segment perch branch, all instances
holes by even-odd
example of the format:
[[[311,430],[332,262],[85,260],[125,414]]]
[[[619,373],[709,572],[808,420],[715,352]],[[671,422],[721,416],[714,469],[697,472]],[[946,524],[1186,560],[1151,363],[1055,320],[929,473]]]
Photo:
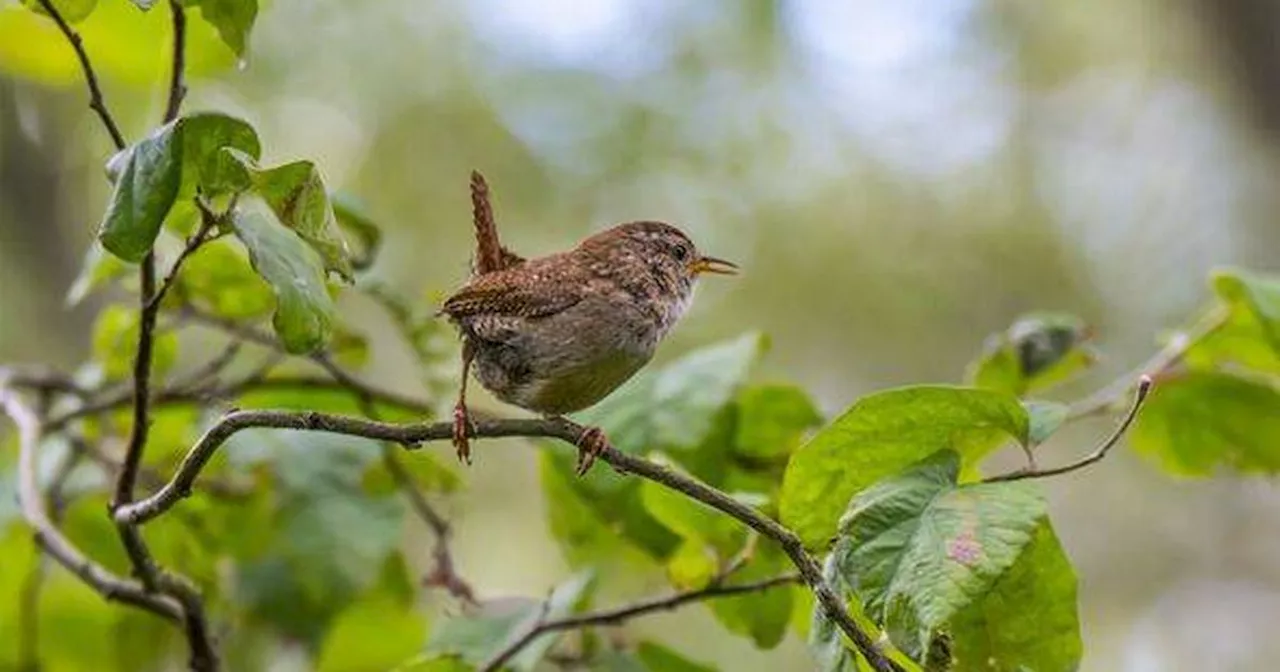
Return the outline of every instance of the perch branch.
[[[117,524],[141,524],[167,511],[183,498],[189,496],[201,470],[222,444],[237,432],[252,428],[269,428],[327,432],[395,443],[411,448],[427,441],[444,440],[452,438],[452,423],[385,423],[354,417],[313,412],[292,412],[261,410],[246,410],[229,413],[207,431],[188,452],[172,479],[151,496],[115,510]],[[684,494],[726,514],[779,544],[799,571],[801,579],[814,593],[825,614],[845,633],[874,669],[880,672],[898,671],[902,669],[882,653],[872,639],[854,622],[841,599],[823,579],[820,566],[805,550],[799,536],[747,505],[714,488],[652,461],[622,452],[608,445],[599,457],[621,472],[634,474]],[[576,445],[586,428],[565,419],[479,419],[474,424],[474,437],[533,437],[552,438]]]
[[[513,659],[516,655],[540,636],[553,632],[601,626],[618,626],[633,618],[660,611],[670,611],[690,603],[725,597],[765,591],[780,586],[802,583],[801,575],[790,573],[751,583],[728,586],[714,584],[704,588],[652,598],[621,606],[552,620],[539,619],[516,639],[499,651],[479,668],[480,672],[495,672]]]
[[[1013,481],[1049,477],[1069,473],[1089,466],[1104,459],[1110,450],[1119,442],[1139,413],[1153,385],[1151,377],[1143,374],[1140,378],[1131,404],[1121,421],[1107,438],[1091,453],[1078,461],[1058,467],[1045,469],[1025,469],[983,479],[988,483]]]

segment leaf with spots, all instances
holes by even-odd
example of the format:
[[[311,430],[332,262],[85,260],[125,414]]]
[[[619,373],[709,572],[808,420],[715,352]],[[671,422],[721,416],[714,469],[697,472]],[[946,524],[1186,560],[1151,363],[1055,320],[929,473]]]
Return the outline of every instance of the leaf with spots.
[[[1046,504],[1036,485],[1026,482],[982,483],[957,485],[961,458],[953,450],[939,451],[901,474],[882,481],[854,497],[840,523],[840,534],[834,553],[837,571],[858,595],[868,616],[886,631],[895,645],[916,660],[921,660],[934,637],[960,610],[984,596],[1007,569],[1014,565],[1046,515]]]

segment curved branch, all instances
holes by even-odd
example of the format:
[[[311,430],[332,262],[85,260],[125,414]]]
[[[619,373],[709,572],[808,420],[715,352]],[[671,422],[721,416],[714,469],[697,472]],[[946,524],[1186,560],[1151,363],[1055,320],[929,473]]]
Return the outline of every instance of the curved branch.
[[[114,600],[140,607],[173,622],[180,622],[183,615],[180,605],[169,597],[148,592],[138,583],[118,577],[91,560],[72,544],[52,523],[46,511],[37,483],[36,452],[42,436],[38,416],[10,390],[0,385],[0,405],[18,427],[20,438],[18,469],[18,500],[23,517],[34,532],[34,540],[44,552],[108,600]]]
[[[1048,477],[1069,473],[1091,465],[1104,459],[1110,450],[1119,442],[1139,413],[1153,385],[1151,376],[1143,375],[1139,380],[1132,403],[1121,421],[1108,437],[1091,453],[1078,461],[1063,466],[1046,469],[1025,469],[983,479],[984,483],[1004,482]]]
[[[704,588],[661,597],[651,598],[613,608],[580,614],[554,620],[538,620],[515,640],[504,647],[479,668],[479,672],[495,672],[540,636],[553,632],[599,626],[613,626],[620,625],[629,619],[659,611],[669,611],[693,602],[765,591],[779,586],[801,583],[800,575],[792,573],[751,583],[728,586],[714,584]]]
[[[201,471],[222,444],[239,431],[254,428],[268,428],[326,432],[392,442],[413,448],[424,442],[451,439],[453,426],[450,422],[401,424],[378,422],[355,417],[312,412],[294,412],[263,410],[244,410],[230,413],[208,430],[188,452],[172,479],[151,496],[114,510],[117,524],[140,524],[155,518],[189,495]],[[634,474],[684,494],[726,514],[778,543],[799,571],[802,580],[812,590],[825,613],[851,640],[860,653],[880,672],[892,672],[902,669],[882,653],[871,638],[854,622],[841,599],[824,580],[818,562],[806,552],[799,537],[786,528],[747,505],[712,487],[649,460],[622,452],[609,444],[598,457],[621,472]],[[554,438],[576,446],[585,430],[583,426],[565,419],[484,419],[475,421],[473,436],[478,438],[519,437]]]

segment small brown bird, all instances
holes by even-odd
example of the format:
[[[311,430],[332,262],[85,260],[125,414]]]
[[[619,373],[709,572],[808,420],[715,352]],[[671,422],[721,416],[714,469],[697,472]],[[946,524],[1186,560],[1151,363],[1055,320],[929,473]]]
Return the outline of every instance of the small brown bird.
[[[469,369],[474,360],[478,382],[504,402],[554,418],[596,404],[639,371],[651,359],[658,344],[689,306],[695,281],[703,273],[734,274],[735,264],[699,253],[693,242],[676,227],[658,221],[639,221],[618,225],[589,237],[570,250],[530,260],[522,259],[499,244],[482,177],[472,174],[479,250],[472,279],[444,302],[442,310],[459,329],[464,339],[462,385],[455,413],[454,443],[460,460],[470,463],[465,392]],[[583,473],[608,442],[601,429],[592,426],[580,437],[579,473]]]

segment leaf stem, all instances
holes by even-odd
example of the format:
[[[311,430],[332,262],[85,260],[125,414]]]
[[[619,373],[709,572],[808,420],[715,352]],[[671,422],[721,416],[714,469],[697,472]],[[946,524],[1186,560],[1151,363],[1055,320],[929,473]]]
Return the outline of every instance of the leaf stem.
[[[1063,466],[1045,469],[1028,468],[983,479],[984,483],[1006,482],[1055,476],[1072,472],[1087,467],[1104,459],[1110,450],[1119,442],[1139,413],[1153,385],[1152,378],[1143,374],[1139,379],[1131,405],[1121,421],[1108,437],[1090,454],[1077,461]]]

